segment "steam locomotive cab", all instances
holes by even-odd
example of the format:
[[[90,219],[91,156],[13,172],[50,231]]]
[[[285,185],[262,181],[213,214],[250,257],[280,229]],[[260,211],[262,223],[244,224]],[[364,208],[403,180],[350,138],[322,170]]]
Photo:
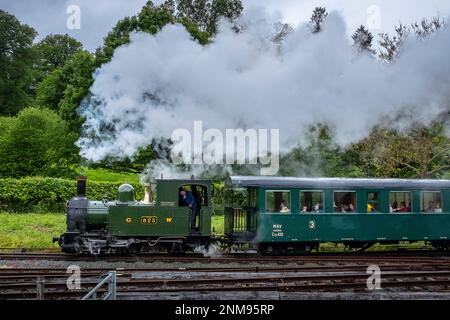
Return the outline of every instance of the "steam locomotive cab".
[[[211,194],[211,182],[204,180],[156,180],[156,183],[146,188],[146,194],[143,201],[136,201],[135,189],[129,184],[120,185],[117,200],[110,202],[89,200],[86,196],[86,179],[82,177],[77,179],[77,195],[69,201],[66,208],[67,220],[67,231],[53,241],[58,241],[63,252],[94,254],[131,252],[135,253],[146,252],[162,252],[180,253],[200,247],[209,245],[211,233],[211,208],[210,204]],[[198,210],[195,222],[195,230],[191,230],[191,208],[180,198],[179,191],[182,187],[194,196],[198,204]],[[157,191],[155,200],[152,196],[154,187]]]

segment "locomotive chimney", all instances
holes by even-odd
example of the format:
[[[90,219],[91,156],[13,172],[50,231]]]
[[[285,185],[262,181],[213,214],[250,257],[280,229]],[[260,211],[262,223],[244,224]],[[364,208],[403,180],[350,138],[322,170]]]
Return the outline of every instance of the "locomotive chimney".
[[[152,189],[151,184],[146,184],[144,187],[144,193],[145,191],[144,197],[144,201],[142,201],[146,204],[150,204],[153,200]]]
[[[86,197],[86,182],[87,178],[84,176],[78,176],[77,179],[77,197]]]

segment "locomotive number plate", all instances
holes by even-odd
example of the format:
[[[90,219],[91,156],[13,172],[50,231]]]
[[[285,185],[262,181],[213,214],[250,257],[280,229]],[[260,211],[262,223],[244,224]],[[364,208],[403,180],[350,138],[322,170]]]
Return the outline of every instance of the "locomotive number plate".
[[[141,224],[157,224],[157,217],[155,216],[143,216],[140,218]]]

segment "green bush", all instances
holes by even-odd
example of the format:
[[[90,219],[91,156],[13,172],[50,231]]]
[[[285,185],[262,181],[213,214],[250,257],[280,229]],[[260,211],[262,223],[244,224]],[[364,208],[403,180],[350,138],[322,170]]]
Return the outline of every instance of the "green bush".
[[[2,120],[0,124],[0,159],[2,160],[0,168],[0,177],[5,178],[18,178],[30,176],[47,176],[65,178],[76,177],[76,168],[79,161],[78,148],[74,145],[78,135],[69,131],[66,123],[54,112],[50,110],[31,107],[21,111],[17,116],[6,120]]]
[[[3,209],[13,211],[38,211],[61,210],[67,201],[75,195],[76,191],[76,182],[73,180],[68,180],[55,178],[51,178],[29,177],[31,178],[14,179],[12,178],[0,179],[0,205]],[[86,193],[88,198],[95,200],[113,200],[117,198],[117,190],[121,183],[109,183],[88,181]],[[142,199],[144,193],[143,186],[134,184],[138,201]]]

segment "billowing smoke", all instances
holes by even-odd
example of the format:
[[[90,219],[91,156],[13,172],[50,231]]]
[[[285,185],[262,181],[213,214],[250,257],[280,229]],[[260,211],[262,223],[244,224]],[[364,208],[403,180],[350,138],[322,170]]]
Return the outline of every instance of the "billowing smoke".
[[[169,138],[176,128],[192,129],[195,120],[202,120],[205,129],[250,128],[280,129],[280,139],[282,150],[286,151],[302,143],[307,126],[326,122],[335,129],[337,143],[344,145],[366,137],[375,124],[382,123],[397,127],[404,127],[416,121],[425,123],[433,119],[447,108],[450,94],[450,28],[445,28],[423,41],[410,36],[404,44],[402,53],[395,63],[387,64],[355,50],[348,36],[343,18],[337,13],[330,13],[320,33],[312,34],[306,24],[300,25],[279,44],[272,42],[275,32],[274,21],[260,13],[253,12],[243,17],[240,22],[244,27],[241,33],[236,33],[228,23],[223,23],[219,32],[211,44],[203,46],[195,42],[182,25],[168,25],[155,36],[138,32],[131,36],[131,43],[117,49],[111,62],[97,70],[90,100],[79,109],[86,118],[83,135],[78,142],[83,156],[94,161],[110,156],[130,156],[140,147],[148,145],[154,138]],[[163,169],[159,163],[151,167],[157,176]],[[398,118],[399,112],[409,116]]]

